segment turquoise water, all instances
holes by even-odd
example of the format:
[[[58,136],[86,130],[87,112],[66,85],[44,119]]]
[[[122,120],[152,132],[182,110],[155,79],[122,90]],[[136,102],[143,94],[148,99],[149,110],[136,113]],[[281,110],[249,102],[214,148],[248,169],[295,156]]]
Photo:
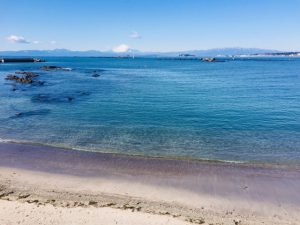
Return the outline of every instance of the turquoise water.
[[[26,141],[86,150],[155,156],[238,161],[244,162],[293,163],[300,164],[300,58],[272,58],[225,60],[225,62],[209,63],[193,60],[155,59],[138,58],[132,59],[102,58],[46,58],[47,63],[23,64],[0,64],[0,139],[5,140]],[[17,85],[13,91],[13,82],[5,80],[6,75],[19,70],[34,71],[40,75],[37,79],[45,82],[45,86]],[[43,71],[39,68],[44,65],[52,65],[72,68],[72,71]],[[101,77],[92,77],[94,69]]]

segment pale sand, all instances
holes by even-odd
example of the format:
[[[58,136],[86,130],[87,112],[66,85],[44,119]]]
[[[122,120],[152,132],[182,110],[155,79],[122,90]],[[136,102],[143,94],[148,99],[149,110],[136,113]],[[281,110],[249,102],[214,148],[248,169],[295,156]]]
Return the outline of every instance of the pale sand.
[[[272,168],[245,166],[217,163],[198,162],[177,160],[149,159],[138,157],[119,156],[108,154],[86,153],[41,146],[10,144],[0,144],[0,224],[46,224],[122,224],[216,224],[300,224],[300,173],[298,168]]]
[[[80,207],[68,208],[57,207],[50,205],[40,206],[12,201],[11,202],[0,200],[0,225],[7,225],[19,224],[26,225],[35,225],[44,224],[59,225],[63,224],[68,225],[107,225],[111,224],[126,225],[134,224],[141,225],[186,225],[190,223],[178,220],[174,218],[157,215],[153,215],[140,212],[131,213],[127,211],[110,208],[92,208],[94,207],[84,208]]]

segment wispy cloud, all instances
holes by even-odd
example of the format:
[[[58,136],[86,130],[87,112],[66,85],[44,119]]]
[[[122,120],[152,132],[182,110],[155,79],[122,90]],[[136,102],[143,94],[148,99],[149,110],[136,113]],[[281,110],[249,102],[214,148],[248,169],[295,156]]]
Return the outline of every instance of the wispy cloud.
[[[141,36],[138,32],[134,31],[130,34],[130,38],[135,39],[141,39]]]
[[[25,39],[23,36],[11,35],[7,37],[7,40],[13,43],[28,44],[32,43],[30,41]]]
[[[53,40],[49,42],[51,43],[50,44],[54,45],[58,43],[54,40]]]
[[[40,41],[36,41],[38,40],[31,42],[34,44],[40,44]]]
[[[123,53],[128,51],[129,50],[129,46],[125,44],[120,44],[122,45],[119,45],[113,48],[113,51],[117,53]]]

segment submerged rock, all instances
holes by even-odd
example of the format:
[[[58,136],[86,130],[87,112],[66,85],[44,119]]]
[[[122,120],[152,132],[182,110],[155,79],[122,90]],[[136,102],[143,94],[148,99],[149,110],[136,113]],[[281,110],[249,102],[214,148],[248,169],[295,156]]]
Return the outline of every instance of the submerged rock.
[[[43,86],[45,83],[45,81],[36,81],[32,83],[34,84],[32,85],[39,86]]]
[[[100,77],[100,74],[96,73],[97,74],[93,74],[92,77],[96,77],[94,78]]]
[[[91,94],[90,92],[83,91],[79,91],[77,92],[79,96],[87,96]]]
[[[85,70],[86,75],[87,74],[91,74],[92,77],[96,78],[101,76],[101,75],[105,70],[100,69],[96,70],[92,70],[88,69],[89,70]]]
[[[69,102],[75,99],[73,98],[75,97],[65,96],[61,96],[49,94],[36,94],[38,95],[34,95],[31,99],[32,102],[49,103],[56,103]]]
[[[10,119],[14,119],[24,117],[31,116],[42,115],[46,115],[50,113],[51,111],[48,109],[39,109],[41,110],[36,110],[21,112],[16,113],[14,116],[10,117]]]
[[[78,98],[82,98],[85,96],[89,96],[90,94],[90,92],[84,91],[76,91],[72,92],[54,93],[49,93],[37,94],[33,95],[31,99],[32,102],[47,103],[57,103],[72,102],[76,99]]]

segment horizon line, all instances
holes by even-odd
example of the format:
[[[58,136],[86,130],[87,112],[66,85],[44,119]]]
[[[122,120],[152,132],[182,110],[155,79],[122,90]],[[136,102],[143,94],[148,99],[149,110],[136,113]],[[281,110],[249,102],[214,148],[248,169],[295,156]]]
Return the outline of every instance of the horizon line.
[[[75,52],[84,52],[93,51],[105,53],[130,53],[133,51],[137,51],[143,53],[170,53],[181,52],[200,51],[205,51],[220,50],[239,49],[258,50],[266,50],[270,51],[287,52],[299,52],[300,50],[289,50],[273,49],[254,47],[213,47],[215,48],[199,49],[177,50],[169,51],[164,51],[154,50],[148,51],[130,48],[128,51],[122,52],[114,52],[112,49],[108,50],[86,49],[88,50],[79,50],[64,48],[44,49],[32,49],[12,50],[1,50],[0,48],[0,52],[12,52],[31,51],[48,51],[63,50]]]

